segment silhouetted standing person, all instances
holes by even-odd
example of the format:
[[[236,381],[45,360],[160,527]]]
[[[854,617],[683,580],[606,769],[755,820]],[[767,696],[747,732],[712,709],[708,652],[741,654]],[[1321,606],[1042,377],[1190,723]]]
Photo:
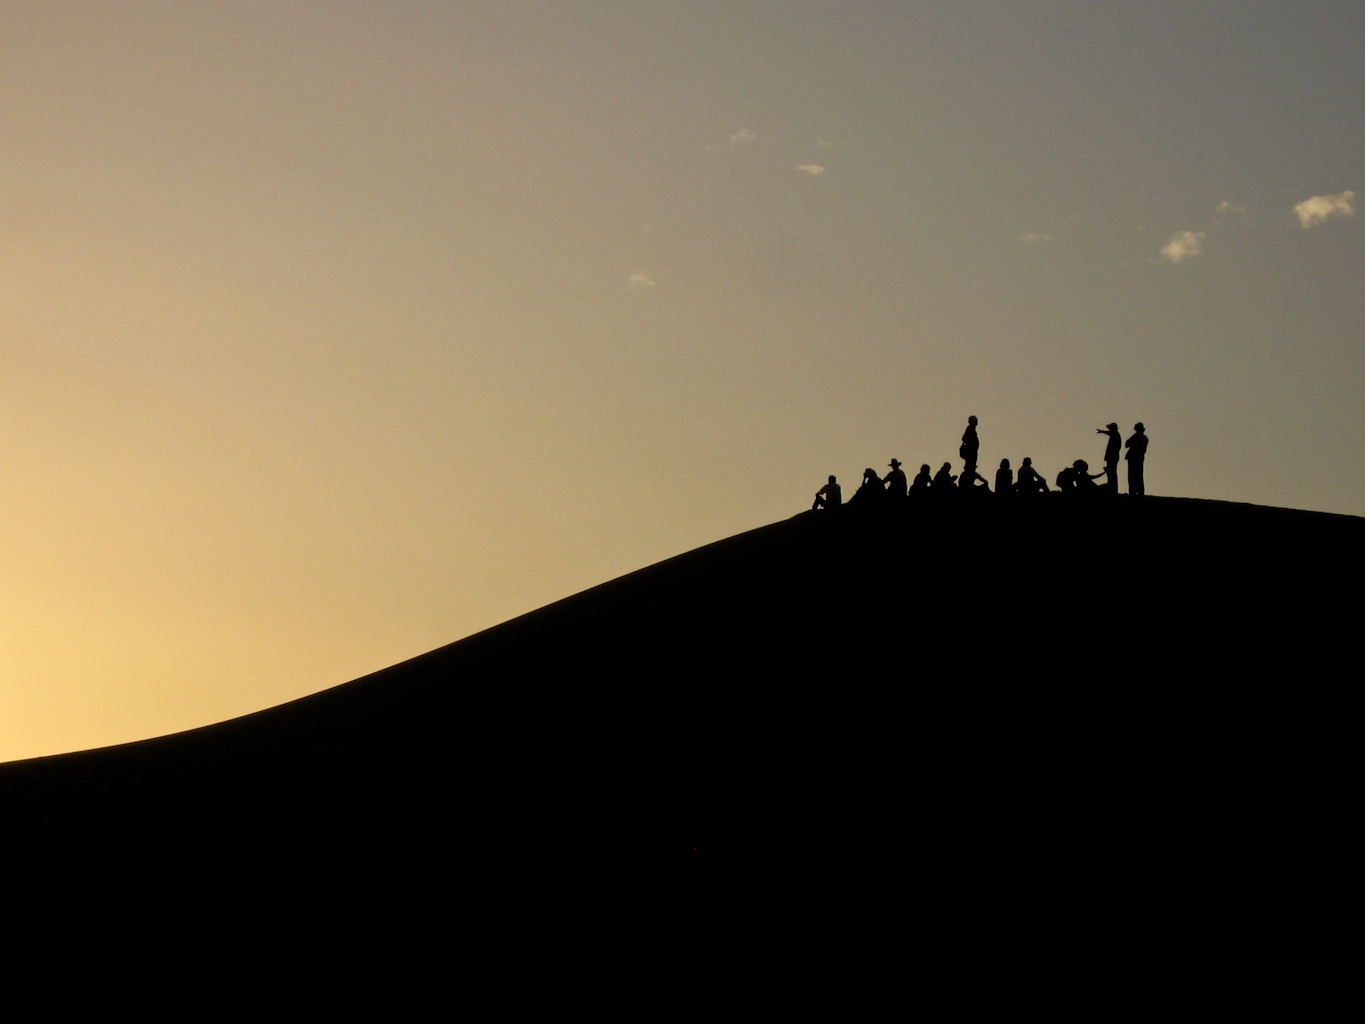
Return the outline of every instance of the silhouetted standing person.
[[[839,507],[842,503],[841,488],[833,474],[828,477],[828,483],[817,492],[812,508],[814,510],[819,508],[832,509]]]
[[[906,476],[900,468],[902,464],[897,459],[893,458],[890,463],[891,471],[884,480],[887,496],[894,499],[905,498],[908,490]]]
[[[1144,463],[1148,442],[1143,422],[1139,422],[1134,425],[1134,434],[1126,441],[1125,446],[1128,450],[1125,457],[1128,462],[1128,486],[1130,495],[1141,496],[1145,495],[1144,472]]]
[[[1000,495],[1007,495],[1013,492],[1014,475],[1009,460],[1006,458],[1001,460],[1000,465],[995,475],[995,494]]]
[[[978,460],[979,442],[977,431],[978,418],[973,415],[968,417],[968,425],[963,435],[959,453],[965,464],[964,473],[964,478],[973,476],[976,472]]]
[[[1121,436],[1117,423],[1110,422],[1104,429],[1097,428],[1097,433],[1103,434],[1108,437],[1104,457],[1106,479],[1105,490],[1116,497],[1118,493],[1118,469],[1121,447]]]

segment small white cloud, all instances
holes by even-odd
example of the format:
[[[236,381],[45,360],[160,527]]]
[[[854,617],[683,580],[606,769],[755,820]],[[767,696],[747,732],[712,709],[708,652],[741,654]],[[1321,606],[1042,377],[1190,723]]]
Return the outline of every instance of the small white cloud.
[[[1207,235],[1202,232],[1185,231],[1174,233],[1160,251],[1163,258],[1177,265],[1186,259],[1199,255],[1203,252],[1203,242]]]
[[[802,172],[810,176],[818,176],[824,174],[826,167],[816,164],[806,164],[804,165],[797,165],[793,168],[795,171]]]
[[[1299,218],[1302,227],[1306,229],[1321,223],[1333,216],[1355,217],[1354,191],[1345,191],[1336,195],[1316,196],[1295,205],[1294,210]]]
[[[1018,241],[1025,244],[1050,242],[1055,241],[1054,237],[1049,235],[1038,233],[1029,233],[1018,237]]]
[[[758,136],[753,130],[745,128],[735,132],[729,135],[729,141],[732,146],[741,146],[750,144],[757,140]]]
[[[1232,214],[1244,217],[1247,212],[1246,206],[1237,204],[1224,200],[1219,203],[1215,210],[1215,215]]]
[[[638,270],[627,277],[627,287],[633,290],[643,291],[653,289],[658,282],[648,274]]]

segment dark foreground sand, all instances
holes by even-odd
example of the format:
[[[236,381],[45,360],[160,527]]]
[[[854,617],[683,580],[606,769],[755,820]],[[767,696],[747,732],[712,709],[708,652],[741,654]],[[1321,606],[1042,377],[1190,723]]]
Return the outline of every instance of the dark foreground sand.
[[[230,919],[246,901],[262,921],[292,905],[310,924],[374,912],[507,921],[568,893],[590,902],[662,901],[674,907],[725,897],[868,908],[946,949],[1031,941],[1056,926],[1115,946],[1163,920],[1172,957],[1332,916],[1355,858],[1357,691],[1365,519],[1170,497],[1073,503],[1056,496],[1030,504],[923,505],[802,515],[671,559],[373,675],[258,714],[142,743],[0,765],[0,799],[11,867],[27,896],[56,906],[66,899],[189,902]]]

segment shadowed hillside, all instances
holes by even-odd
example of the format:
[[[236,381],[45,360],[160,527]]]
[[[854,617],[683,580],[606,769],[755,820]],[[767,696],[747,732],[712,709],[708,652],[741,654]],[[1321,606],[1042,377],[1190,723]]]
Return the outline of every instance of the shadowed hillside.
[[[673,876],[738,864],[763,876],[838,864],[906,898],[888,879],[938,879],[913,900],[990,902],[995,915],[1042,900],[1054,915],[1158,904],[1192,890],[1240,915],[1238,893],[1254,876],[1263,909],[1276,871],[1311,859],[1321,881],[1344,853],[1338,830],[1357,685],[1350,665],[1360,606],[1353,587],[1365,558],[1365,519],[1180,498],[1071,501],[1055,496],[1033,502],[904,503],[904,507],[808,513],[664,561],[381,672],[259,714],[144,742],[0,766],[4,818],[32,864],[60,863],[84,884],[223,886],[262,876],[342,879],[352,894],[398,886],[459,901],[480,874],[515,866],[542,874],[616,865]]]

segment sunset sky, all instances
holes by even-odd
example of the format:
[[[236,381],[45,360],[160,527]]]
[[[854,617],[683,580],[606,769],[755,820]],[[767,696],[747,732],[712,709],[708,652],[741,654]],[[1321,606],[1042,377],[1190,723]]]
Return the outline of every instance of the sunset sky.
[[[983,467],[1030,455],[1049,478],[1076,457],[1100,463],[1105,422],[1148,425],[1147,491],[1365,515],[1365,3],[862,2],[38,3],[0,4],[0,760],[149,737],[259,709],[371,672],[659,559],[802,511],[831,472],[851,490],[865,466],[952,460],[968,413],[979,416]],[[1123,595],[1114,552],[1085,552],[1097,597]],[[1019,550],[1010,556],[1047,566],[1050,552]]]

